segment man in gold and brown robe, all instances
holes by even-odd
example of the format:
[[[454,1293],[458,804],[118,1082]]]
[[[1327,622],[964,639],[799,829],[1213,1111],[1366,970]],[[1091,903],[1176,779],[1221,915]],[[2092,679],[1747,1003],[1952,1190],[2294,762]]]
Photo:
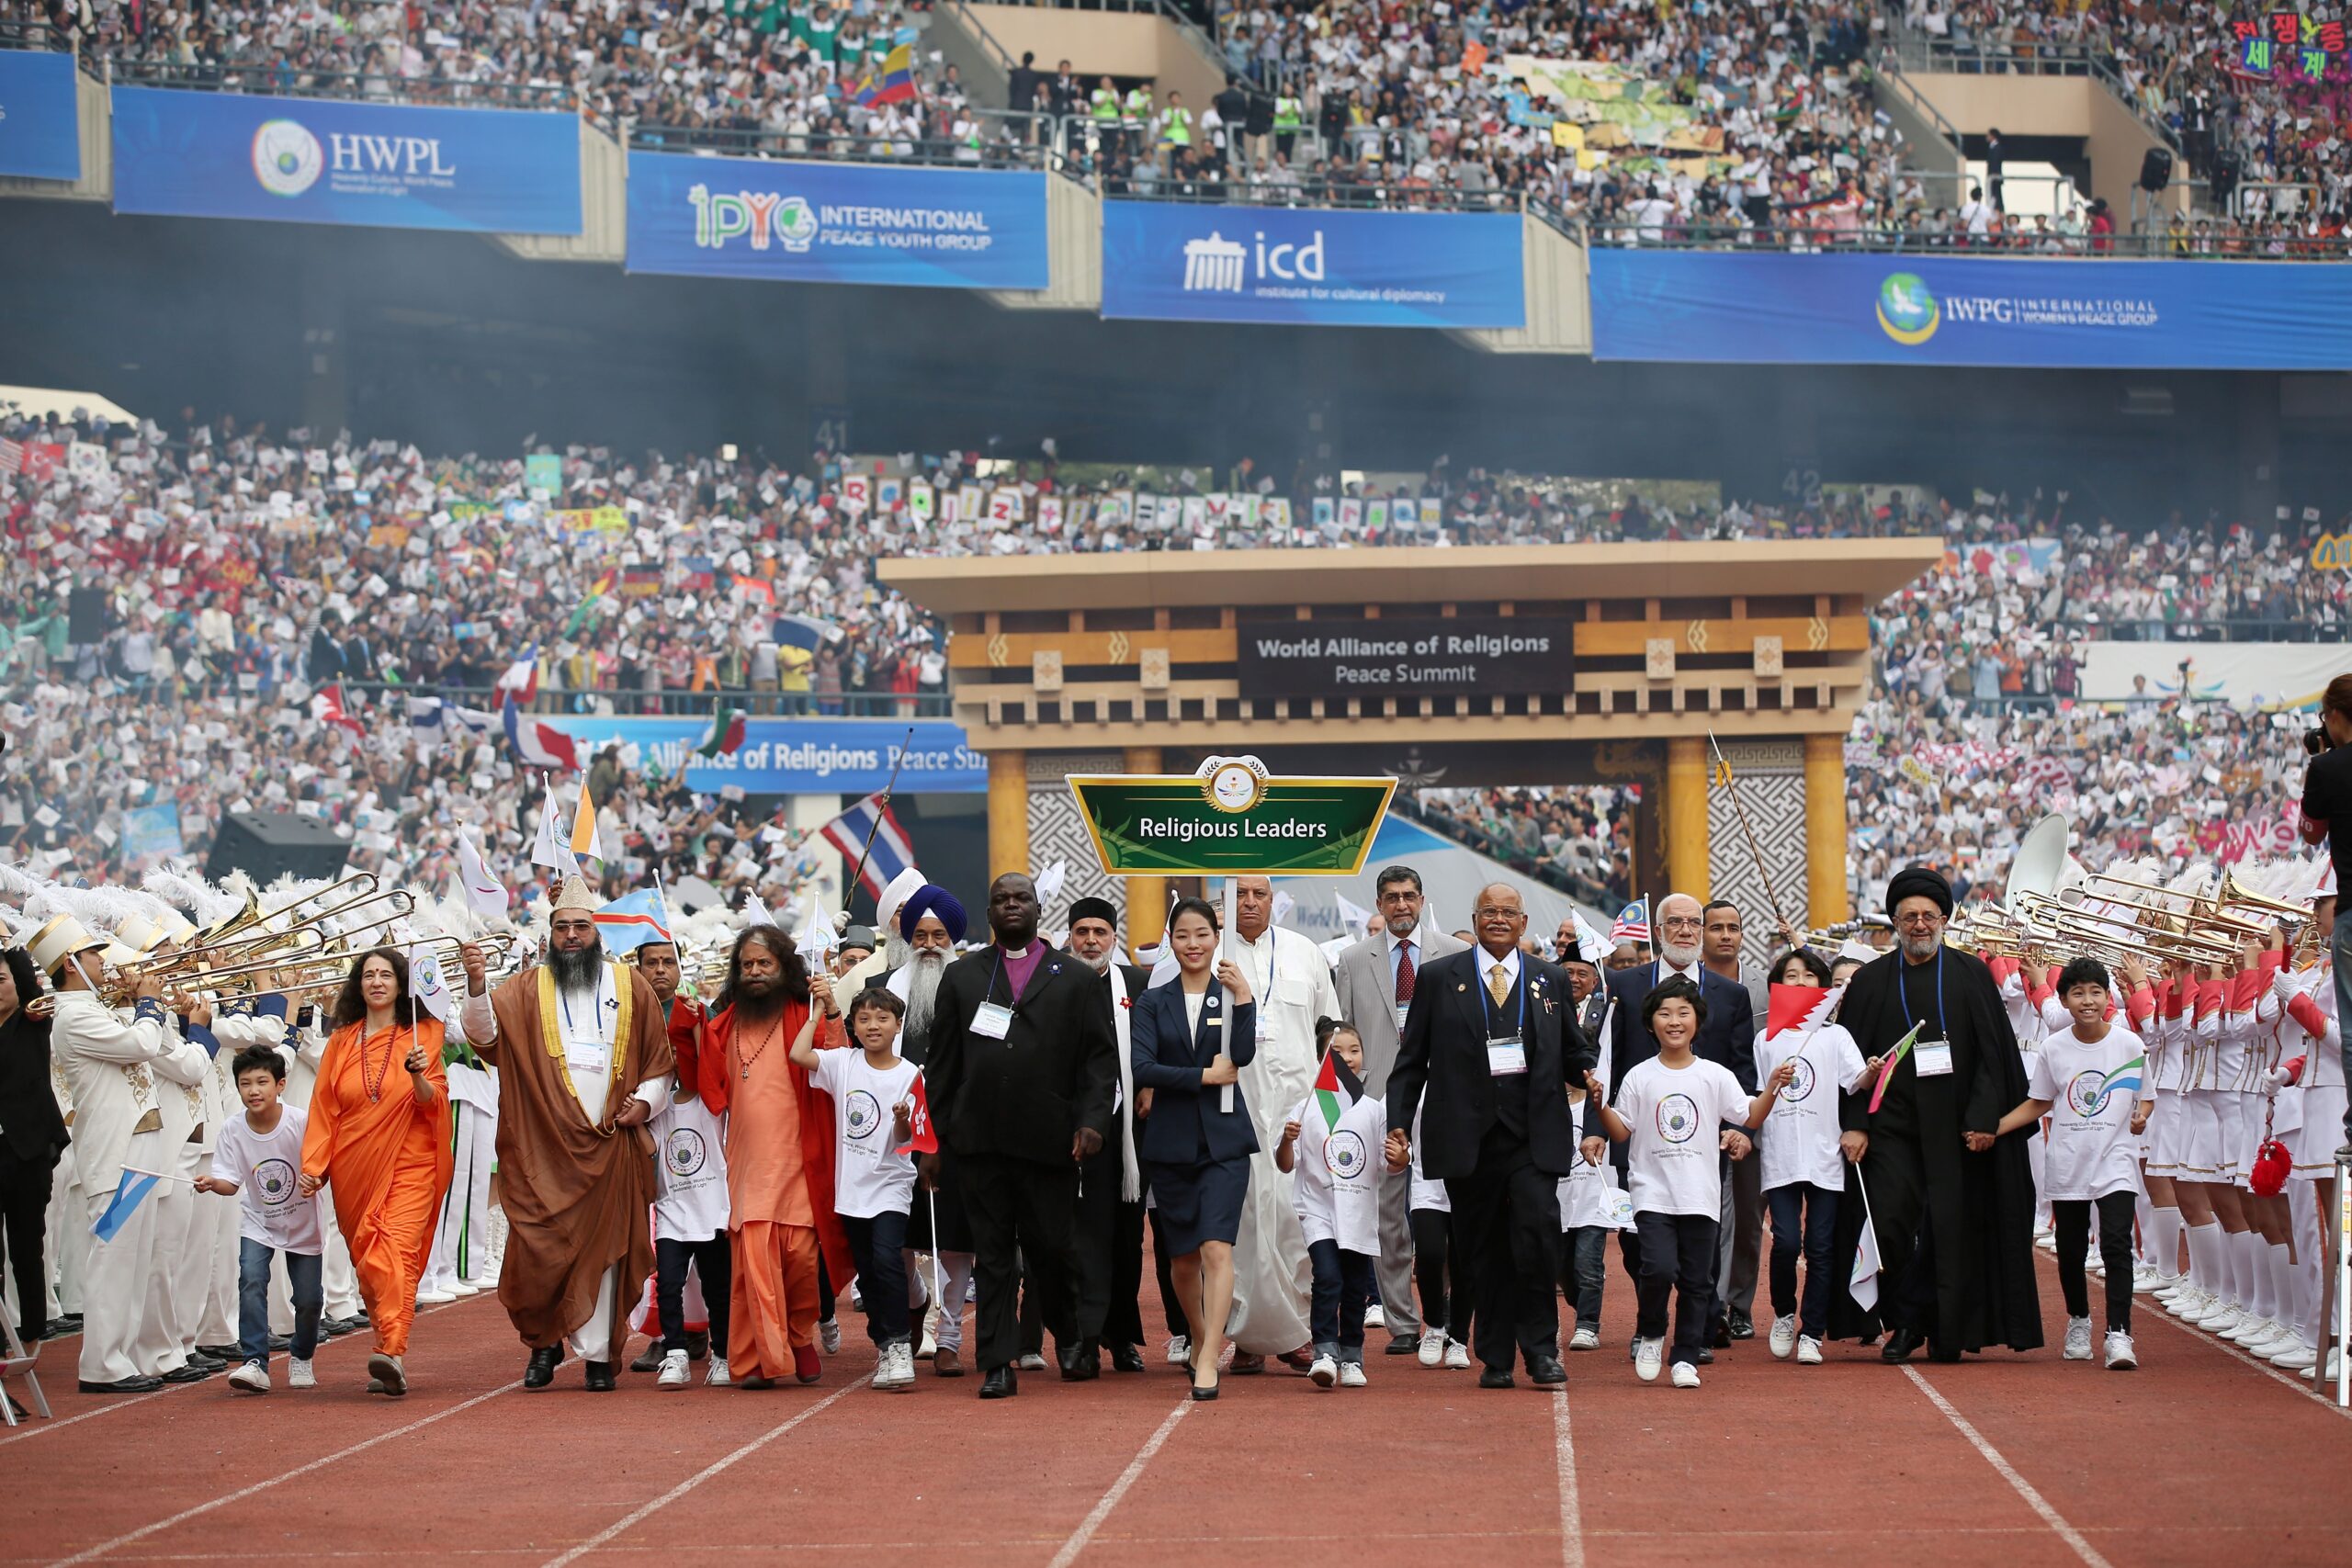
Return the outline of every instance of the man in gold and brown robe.
[[[468,990],[460,1018],[467,1039],[499,1076],[498,1165],[502,1203],[511,1230],[499,1285],[500,1300],[531,1354],[524,1381],[526,1391],[545,1389],[566,1347],[586,1363],[586,1388],[611,1391],[615,1354],[626,1344],[625,1311],[655,1263],[648,1215],[656,1192],[655,1152],[645,1124],[670,1103],[674,1059],[661,1004],[649,981],[630,967],[605,960],[593,919],[596,903],[583,880],[567,878],[553,906],[548,959],[487,991],[485,955],[470,944],[462,954]]]

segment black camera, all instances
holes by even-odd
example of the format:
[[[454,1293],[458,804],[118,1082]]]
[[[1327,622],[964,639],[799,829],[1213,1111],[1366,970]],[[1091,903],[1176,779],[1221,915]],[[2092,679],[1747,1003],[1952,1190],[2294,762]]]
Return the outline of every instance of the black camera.
[[[2333,744],[2324,727],[2312,727],[2303,731],[2302,745],[2308,755],[2316,758],[2332,749]]]

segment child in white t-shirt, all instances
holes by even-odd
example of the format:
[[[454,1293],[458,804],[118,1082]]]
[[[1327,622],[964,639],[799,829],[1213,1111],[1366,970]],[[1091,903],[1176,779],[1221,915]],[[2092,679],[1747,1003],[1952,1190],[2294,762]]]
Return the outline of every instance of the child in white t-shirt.
[[[1314,1353],[1308,1374],[1315,1388],[1367,1386],[1363,1368],[1363,1319],[1367,1303],[1376,1299],[1375,1264],[1378,1255],[1379,1191],[1385,1168],[1378,1156],[1386,1140],[1385,1101],[1362,1094],[1332,1119],[1329,1113],[1349,1092],[1360,1091],[1363,1059],[1362,1038],[1353,1026],[1339,1022],[1330,1031],[1325,1050],[1345,1071],[1332,1074],[1342,1087],[1327,1107],[1322,1092],[1312,1093],[1291,1109],[1274,1156],[1279,1170],[1295,1174],[1292,1198],[1308,1248],[1312,1275],[1310,1325]]]
[[[857,1048],[819,1051],[812,1044],[816,1021],[831,1001],[830,981],[815,976],[808,1020],[791,1046],[791,1056],[834,1101],[836,1124],[835,1206],[853,1252],[870,1336],[880,1352],[874,1387],[904,1392],[914,1384],[904,1247],[916,1174],[912,1157],[904,1151],[912,1135],[912,1094],[921,1071],[895,1053],[905,1004],[884,986],[867,987],[850,1004],[846,1023]]]
[[[1839,1115],[1839,1095],[1867,1075],[1867,1064],[1849,1032],[1834,1022],[1809,1031],[1794,1026],[1758,1035],[1755,1047],[1758,1074],[1779,1088],[1758,1146],[1761,1185],[1772,1224],[1769,1285],[1774,1317],[1769,1341],[1773,1357],[1820,1365],[1834,1272],[1831,1259],[1838,1211],[1845,1179]],[[1787,953],[1771,979],[1776,1003],[1792,987],[1820,995],[1829,985],[1829,965],[1807,949]],[[1797,1281],[1799,1254],[1806,1264],[1801,1302]]]
[[[1644,1021],[1659,1044],[1659,1055],[1623,1074],[1614,1106],[1606,1103],[1598,1076],[1588,1073],[1587,1083],[1610,1139],[1629,1144],[1628,1181],[1639,1243],[1635,1369],[1644,1382],[1656,1381],[1661,1368],[1668,1292],[1679,1288],[1672,1353],[1672,1383],[1679,1388],[1698,1388],[1697,1357],[1710,1311],[1718,1244],[1722,1180],[1717,1154],[1743,1159],[1752,1147],[1743,1130],[1759,1125],[1772,1109],[1777,1082],[1751,1100],[1726,1067],[1694,1057],[1691,1047],[1705,1019],[1705,1004],[1697,986],[1676,976],[1654,987],[1643,1003]]]
[[[2106,1366],[2122,1371],[2136,1367],[2136,1352],[2130,1334],[2134,1211],[2141,1186],[2137,1140],[2153,1105],[2143,1043],[2136,1033],[2107,1021],[2112,993],[2107,970],[2097,960],[2077,957],[2062,972],[2057,990],[2074,1021],[2071,1031],[2050,1035],[2029,1062],[2029,1098],[2001,1119],[1996,1136],[2051,1118],[2045,1171],[2057,1239],[2056,1257],[2069,1318],[2064,1359],[2090,1360],[2092,1348],[2085,1261],[2091,1210],[2098,1211],[2100,1254],[2106,1269]]]
[[[322,1306],[322,1234],[317,1198],[298,1191],[307,1111],[282,1103],[287,1067],[282,1055],[266,1046],[240,1050],[232,1061],[232,1076],[245,1113],[227,1122],[217,1140],[209,1174],[193,1182],[196,1191],[240,1198],[239,1316],[241,1363],[228,1377],[232,1387],[253,1393],[269,1392],[268,1296],[272,1258],[284,1252],[295,1315],[288,1383],[295,1389],[314,1387],[312,1368]]]
[[[1427,1101],[1416,1111],[1408,1180],[1408,1224],[1414,1247],[1414,1267],[1423,1329],[1416,1355],[1420,1367],[1467,1370],[1470,1366],[1468,1338],[1475,1290],[1458,1269],[1460,1251],[1453,1246],[1453,1215],[1446,1183],[1426,1178],[1421,1166],[1421,1119]]]

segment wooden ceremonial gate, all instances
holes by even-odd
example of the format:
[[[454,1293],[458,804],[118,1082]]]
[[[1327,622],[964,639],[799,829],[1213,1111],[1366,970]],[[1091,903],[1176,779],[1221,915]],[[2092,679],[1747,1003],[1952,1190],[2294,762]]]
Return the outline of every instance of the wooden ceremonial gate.
[[[972,747],[988,754],[990,874],[1068,861],[1071,892],[1120,896],[1101,874],[1063,779],[1072,773],[1187,773],[1211,753],[1254,753],[1277,775],[1393,774],[1409,785],[1639,784],[1634,887],[1730,897],[1755,918],[1770,905],[1738,831],[1730,791],[1716,786],[1706,735],[1719,739],[1771,879],[1795,921],[1814,926],[1847,918],[1844,742],[1871,681],[1870,610],[1942,558],[1939,540],[1908,538],[1149,553],[886,560],[882,580],[950,621],[952,705]],[[1129,940],[1156,941],[1166,899],[1159,878],[1125,878]]]

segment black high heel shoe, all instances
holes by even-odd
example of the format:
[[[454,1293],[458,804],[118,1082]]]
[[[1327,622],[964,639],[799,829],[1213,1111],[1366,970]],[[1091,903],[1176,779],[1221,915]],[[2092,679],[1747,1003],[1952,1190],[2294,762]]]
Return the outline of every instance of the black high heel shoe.
[[[1191,1398],[1195,1402],[1214,1401],[1218,1397],[1221,1381],[1221,1374],[1213,1363],[1209,1371],[1219,1380],[1204,1387],[1198,1382],[1199,1369],[1197,1359],[1200,1351],[1196,1348],[1193,1359],[1189,1362],[1192,1377]]]

